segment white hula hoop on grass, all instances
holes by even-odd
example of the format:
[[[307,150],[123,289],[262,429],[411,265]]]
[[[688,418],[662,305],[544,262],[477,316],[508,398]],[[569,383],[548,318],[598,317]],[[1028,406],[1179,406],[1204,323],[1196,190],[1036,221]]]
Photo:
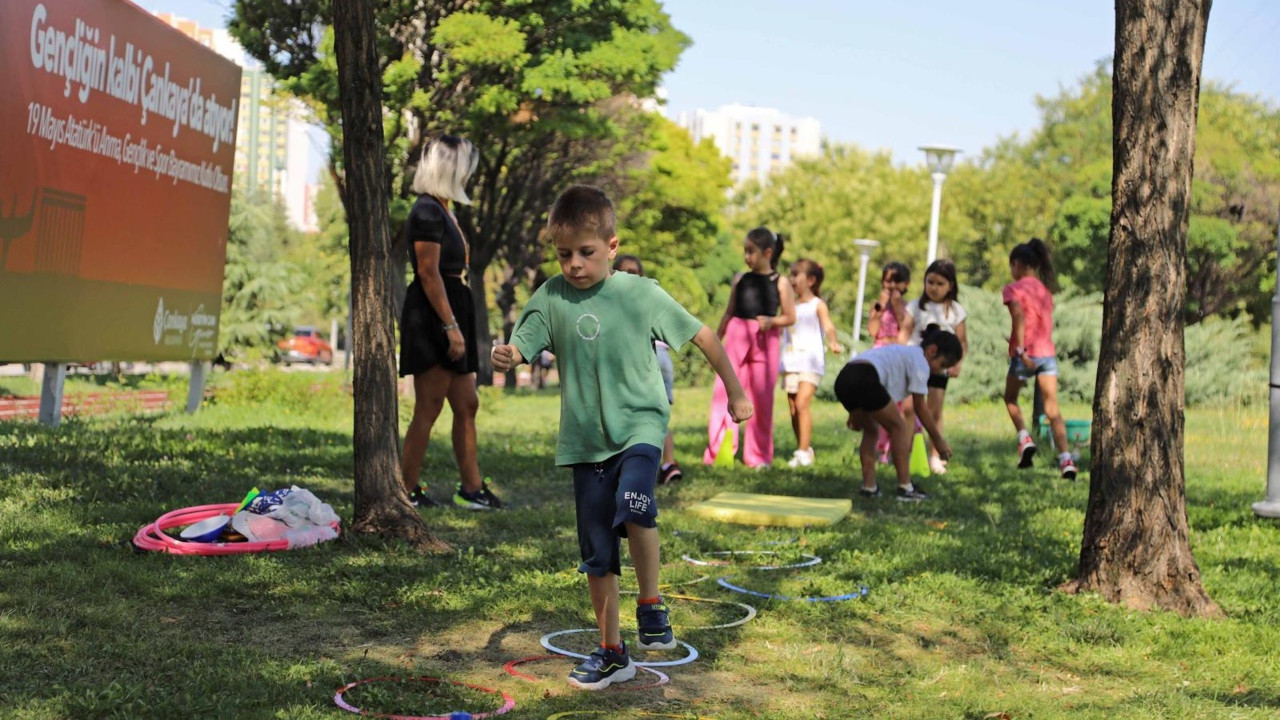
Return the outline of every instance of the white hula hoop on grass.
[[[744,569],[757,570],[772,570],[795,569],[813,566],[822,562],[822,557],[805,553],[799,554],[807,560],[801,562],[782,565],[772,565],[750,566]],[[707,554],[716,556],[755,555],[765,555],[776,556],[780,554],[776,551],[745,550],[714,551]],[[726,561],[713,561],[703,560],[686,554],[681,557],[691,564],[702,566],[725,566],[731,564]]]
[[[569,657],[581,659],[586,659],[590,656],[560,648],[551,643],[551,639],[565,634],[590,633],[598,632],[598,628],[577,628],[557,631],[544,635],[540,640],[541,645],[548,651]],[[676,666],[691,663],[699,657],[697,649],[682,640],[676,641],[687,649],[687,655],[683,658],[671,661],[654,661],[644,662],[634,661],[634,664],[640,667],[665,667]]]

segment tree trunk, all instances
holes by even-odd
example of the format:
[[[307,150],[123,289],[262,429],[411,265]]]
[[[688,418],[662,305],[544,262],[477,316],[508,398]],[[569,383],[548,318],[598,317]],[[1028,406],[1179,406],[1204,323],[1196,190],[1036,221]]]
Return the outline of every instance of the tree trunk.
[[[410,504],[403,488],[400,464],[394,335],[390,310],[393,304],[388,276],[390,260],[380,78],[372,3],[362,0],[337,0],[333,3],[336,55],[340,85],[346,191],[344,199],[349,224],[353,305],[355,516],[350,530],[404,539],[423,550],[447,548],[429,532],[417,510]]]
[[[489,328],[489,309],[486,296],[486,284],[483,272],[470,271],[470,284],[476,310],[475,329],[479,351],[479,366],[477,374],[477,384],[483,386],[491,386],[493,382],[493,373],[490,355],[490,350],[493,345],[493,338]]]
[[[1184,488],[1184,334],[1185,260],[1200,73],[1210,0],[1117,0],[1115,65],[1113,83],[1114,167],[1102,339],[1094,403],[1091,483],[1077,578],[1064,587],[1070,591],[1095,591],[1113,602],[1140,609],[1157,607],[1189,615],[1220,615],[1221,611],[1205,592],[1189,543]]]

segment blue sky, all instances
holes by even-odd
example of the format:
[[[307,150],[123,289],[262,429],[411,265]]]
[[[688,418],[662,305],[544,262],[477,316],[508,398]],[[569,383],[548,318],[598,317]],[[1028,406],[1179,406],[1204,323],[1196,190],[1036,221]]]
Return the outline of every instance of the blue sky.
[[[901,3],[864,0],[663,0],[674,24],[694,40],[666,81],[669,114],[732,103],[757,104],[820,119],[824,133],[832,140],[891,150],[898,162],[923,162],[917,146],[928,143],[952,144],[972,155],[1012,132],[1027,133],[1039,123],[1034,99],[1071,86],[1099,60],[1111,56],[1114,45],[1114,3],[1101,0],[915,0]],[[1273,0],[1215,0],[1205,50],[1204,76],[1280,105],[1280,3]],[[220,28],[230,3],[226,0],[137,0],[146,9],[169,11]]]

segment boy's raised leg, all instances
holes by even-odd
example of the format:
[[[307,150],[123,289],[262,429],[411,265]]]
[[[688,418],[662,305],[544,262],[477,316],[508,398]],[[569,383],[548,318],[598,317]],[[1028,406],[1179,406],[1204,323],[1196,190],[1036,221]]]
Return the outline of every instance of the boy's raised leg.
[[[627,522],[628,543],[636,573],[639,590],[636,614],[638,629],[638,647],[648,650],[675,648],[676,644],[669,620],[669,610],[659,597],[658,582],[660,559],[659,535],[657,528],[644,527]]]

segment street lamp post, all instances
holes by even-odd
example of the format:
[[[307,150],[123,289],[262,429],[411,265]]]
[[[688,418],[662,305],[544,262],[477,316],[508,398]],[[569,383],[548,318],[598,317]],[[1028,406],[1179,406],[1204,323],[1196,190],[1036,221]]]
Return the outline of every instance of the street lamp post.
[[[857,355],[856,347],[860,340],[860,333],[863,308],[866,274],[868,259],[873,250],[879,245],[878,241],[871,239],[855,239],[854,244],[858,249],[861,259],[858,281],[858,289],[856,299],[856,310],[853,339],[851,346],[851,355]]]
[[[1272,338],[1270,380],[1270,406],[1268,456],[1268,468],[1265,499],[1252,505],[1253,512],[1259,517],[1280,518],[1280,284],[1278,284],[1272,300]],[[1280,257],[1277,258],[1277,278],[1280,278]],[[1280,232],[1277,233],[1277,247],[1280,248]]]
[[[926,153],[926,163],[930,171],[933,182],[933,192],[926,267],[935,261],[937,253],[938,231],[942,185],[953,166],[956,154],[961,152],[958,148],[942,145],[926,145],[918,148]]]

